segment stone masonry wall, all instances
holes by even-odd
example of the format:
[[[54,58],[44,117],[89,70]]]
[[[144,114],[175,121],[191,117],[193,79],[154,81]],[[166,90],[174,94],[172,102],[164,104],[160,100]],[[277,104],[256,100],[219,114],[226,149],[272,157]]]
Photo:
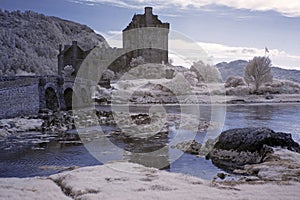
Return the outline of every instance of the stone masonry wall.
[[[20,79],[1,81],[2,85],[0,88],[0,119],[5,118],[10,118],[18,116],[26,115],[37,114],[39,110],[39,90],[38,79],[28,78],[18,78]]]

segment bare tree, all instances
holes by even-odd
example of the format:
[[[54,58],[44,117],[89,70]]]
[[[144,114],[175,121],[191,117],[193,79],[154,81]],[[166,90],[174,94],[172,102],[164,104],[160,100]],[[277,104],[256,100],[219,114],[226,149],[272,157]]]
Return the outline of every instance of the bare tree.
[[[269,57],[264,57],[255,57],[251,60],[249,62],[245,68],[244,78],[247,84],[254,84],[255,88],[255,91],[257,91],[262,84],[268,82],[272,82],[273,76],[272,78],[271,67],[271,61]]]

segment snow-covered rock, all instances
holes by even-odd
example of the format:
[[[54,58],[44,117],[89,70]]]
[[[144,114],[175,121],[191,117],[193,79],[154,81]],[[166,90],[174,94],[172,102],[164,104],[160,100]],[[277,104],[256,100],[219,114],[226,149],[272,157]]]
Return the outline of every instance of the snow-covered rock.
[[[274,152],[266,157],[264,162],[262,163],[250,165],[246,165],[245,168],[245,173],[250,175],[254,175],[258,177],[262,180],[271,181],[291,181],[291,180],[300,182],[300,154],[286,149],[276,148],[273,149]]]

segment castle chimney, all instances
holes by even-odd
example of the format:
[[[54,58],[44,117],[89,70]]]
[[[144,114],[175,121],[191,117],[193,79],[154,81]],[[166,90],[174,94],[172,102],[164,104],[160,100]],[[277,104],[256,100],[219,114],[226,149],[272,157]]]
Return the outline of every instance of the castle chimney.
[[[147,24],[151,24],[152,22],[152,15],[153,17],[152,9],[153,11],[152,7],[145,7],[145,11],[146,21]]]
[[[145,14],[148,15],[152,15],[152,12],[153,8],[151,7],[145,7]]]

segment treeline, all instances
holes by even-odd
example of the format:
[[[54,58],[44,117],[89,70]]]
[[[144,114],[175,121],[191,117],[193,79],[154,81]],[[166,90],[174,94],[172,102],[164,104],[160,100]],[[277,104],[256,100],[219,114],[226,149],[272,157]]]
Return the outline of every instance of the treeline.
[[[10,75],[18,75],[35,74],[40,75],[51,74],[55,74],[57,70],[57,62],[58,48],[59,44],[71,44],[73,40],[77,40],[79,45],[85,50],[91,49],[94,46],[106,41],[102,36],[97,34],[90,28],[84,25],[54,17],[47,16],[30,11],[20,12],[22,11],[4,11],[0,10],[0,76]]]

